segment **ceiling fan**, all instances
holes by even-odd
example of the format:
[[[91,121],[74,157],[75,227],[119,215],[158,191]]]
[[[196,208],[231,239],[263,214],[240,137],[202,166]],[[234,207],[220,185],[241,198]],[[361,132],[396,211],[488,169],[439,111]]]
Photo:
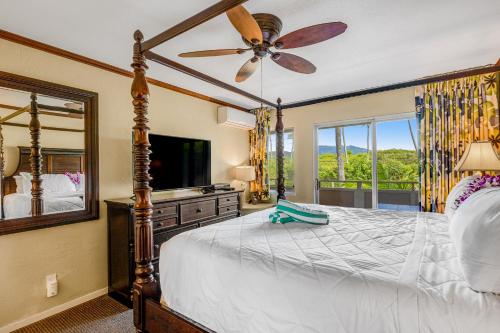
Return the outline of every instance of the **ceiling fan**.
[[[240,69],[236,75],[235,82],[242,82],[251,76],[258,67],[258,60],[270,55],[270,57],[274,62],[283,67],[292,71],[305,74],[310,74],[316,72],[316,67],[309,61],[296,55],[279,51],[282,49],[289,49],[307,46],[327,40],[342,34],[347,28],[347,24],[340,22],[336,22],[324,23],[303,28],[292,32],[284,36],[279,37],[282,27],[282,21],[276,16],[271,14],[263,13],[255,14],[251,15],[242,5],[229,9],[226,13],[230,21],[242,36],[243,41],[249,48],[223,49],[207,50],[183,53],[179,54],[180,57],[204,57],[219,56],[237,54],[243,54],[251,50],[255,54]],[[271,48],[278,49],[272,52]]]

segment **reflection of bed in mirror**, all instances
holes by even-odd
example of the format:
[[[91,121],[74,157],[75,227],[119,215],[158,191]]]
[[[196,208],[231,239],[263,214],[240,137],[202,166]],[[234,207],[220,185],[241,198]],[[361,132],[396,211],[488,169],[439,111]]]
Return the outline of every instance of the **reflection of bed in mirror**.
[[[84,150],[80,149],[42,148],[42,188],[45,190],[42,197],[44,214],[71,211],[84,209],[85,187],[85,171]],[[31,216],[31,212],[30,147],[18,147],[19,153],[19,158],[17,167],[14,173],[8,176],[3,179],[2,197],[4,218],[14,218]]]

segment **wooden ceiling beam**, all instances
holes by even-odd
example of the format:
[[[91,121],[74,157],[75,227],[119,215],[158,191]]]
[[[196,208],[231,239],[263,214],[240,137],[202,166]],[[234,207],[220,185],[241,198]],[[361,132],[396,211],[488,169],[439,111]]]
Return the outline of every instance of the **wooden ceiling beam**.
[[[190,30],[215,17],[235,7],[244,3],[249,0],[222,0],[189,18],[155,36],[141,43],[141,49],[143,52],[151,49],[185,32]]]
[[[178,71],[214,85],[216,86],[248,98],[257,102],[265,104],[272,107],[276,107],[276,104],[254,95],[247,92],[236,87],[228,84],[212,77],[181,64],[169,59],[159,55],[151,51],[145,51],[144,56],[148,59],[155,62]]]

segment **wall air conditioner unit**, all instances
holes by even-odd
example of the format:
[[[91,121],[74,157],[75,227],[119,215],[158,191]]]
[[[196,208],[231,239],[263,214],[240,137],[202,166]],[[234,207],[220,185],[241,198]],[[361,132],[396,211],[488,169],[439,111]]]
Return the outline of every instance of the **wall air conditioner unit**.
[[[241,129],[247,130],[251,130],[255,128],[256,124],[256,116],[250,113],[242,111],[228,107],[218,107],[218,124]]]

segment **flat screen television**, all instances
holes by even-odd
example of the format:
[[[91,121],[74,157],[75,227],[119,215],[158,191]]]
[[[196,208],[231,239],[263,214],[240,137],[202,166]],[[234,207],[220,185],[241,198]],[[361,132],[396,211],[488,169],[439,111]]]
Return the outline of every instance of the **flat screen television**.
[[[203,186],[211,185],[211,142],[207,140],[194,139],[151,134],[150,133],[149,138],[151,144],[150,167],[150,174],[152,178],[150,186],[156,191]]]

